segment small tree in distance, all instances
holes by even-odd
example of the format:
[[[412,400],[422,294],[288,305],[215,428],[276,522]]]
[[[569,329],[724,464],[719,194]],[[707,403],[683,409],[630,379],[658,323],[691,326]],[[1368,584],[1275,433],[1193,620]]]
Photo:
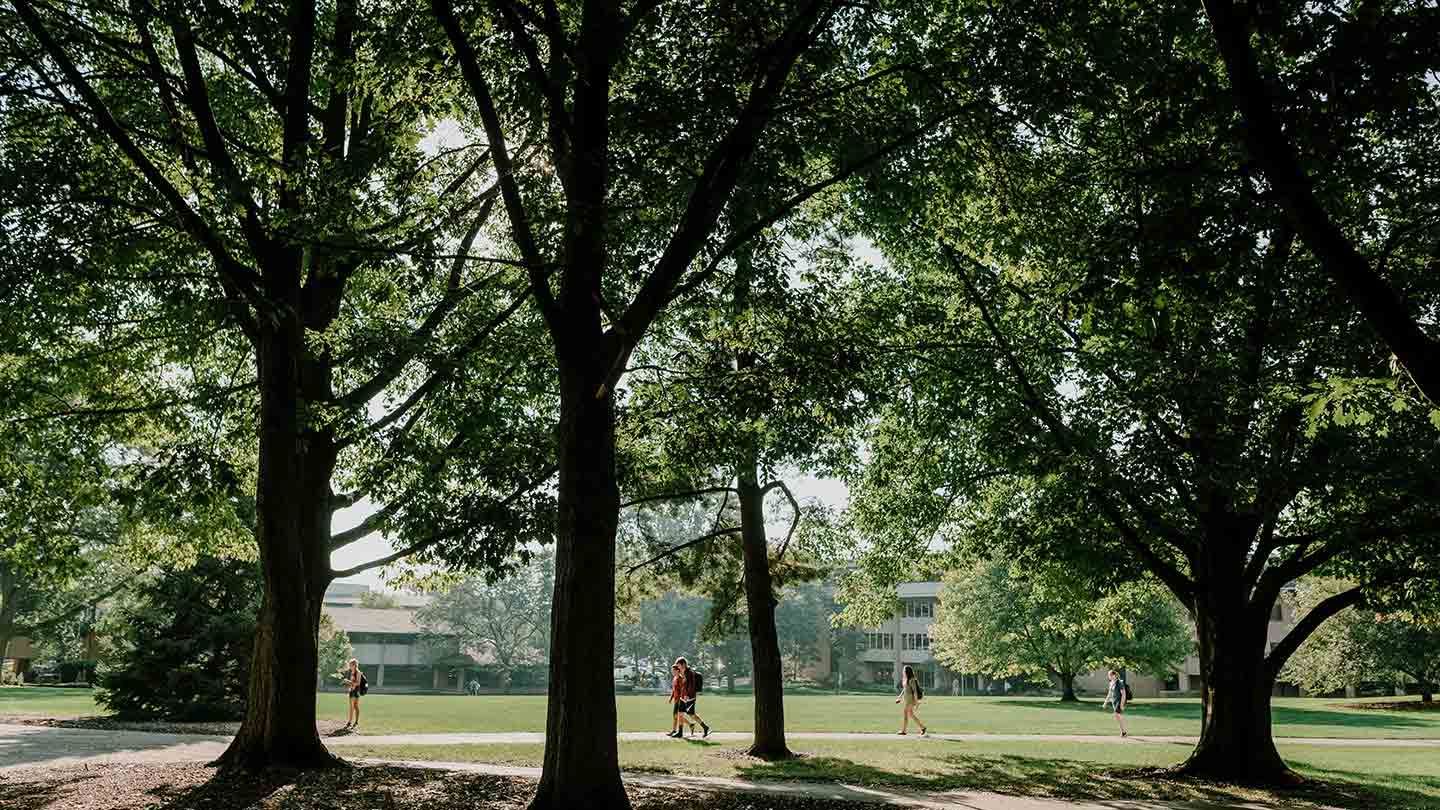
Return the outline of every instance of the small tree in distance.
[[[492,655],[494,668],[499,672],[502,689],[508,693],[514,672],[521,667],[545,662],[548,647],[554,574],[554,556],[543,553],[532,564],[518,569],[505,578],[492,583],[479,576],[468,577],[440,594],[428,605],[417,611],[415,620],[435,646],[457,644],[460,651],[488,652]]]
[[[956,671],[974,671],[997,677],[1018,676],[1050,678],[1062,691],[1062,701],[1075,701],[1074,680],[1080,674],[1108,667],[1124,667],[1158,675],[1171,669],[1191,651],[1194,646],[1178,607],[1157,584],[1146,582],[1128,582],[1101,597],[1069,575],[1046,569],[1023,571],[1008,561],[986,561],[953,571],[945,576],[938,614],[931,631],[935,658]]]
[[[347,633],[335,623],[329,613],[323,613],[320,620],[319,631],[319,674],[322,683],[329,683],[331,679],[339,680],[339,675],[354,655],[353,649]]]

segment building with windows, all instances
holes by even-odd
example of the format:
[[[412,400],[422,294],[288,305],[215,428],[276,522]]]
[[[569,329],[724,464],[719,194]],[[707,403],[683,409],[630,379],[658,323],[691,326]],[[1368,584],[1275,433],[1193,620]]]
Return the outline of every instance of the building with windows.
[[[897,586],[898,605],[895,617],[881,626],[863,629],[864,647],[859,656],[863,663],[862,678],[868,682],[898,684],[902,667],[907,664],[912,666],[925,689],[945,693],[973,694],[1003,687],[980,675],[952,672],[932,655],[930,630],[938,610],[942,582],[904,582]],[[1173,672],[1164,678],[1128,672],[1127,680],[1136,696],[1150,697],[1195,693],[1199,688],[1199,658],[1192,654]],[[1269,646],[1272,650],[1290,629],[1295,619],[1292,601],[1282,599],[1274,607],[1268,629]],[[1074,684],[1078,691],[1094,694],[1104,692],[1108,679],[1105,670],[1079,676]],[[1299,696],[1298,687],[1279,683],[1277,694]]]
[[[872,683],[898,683],[903,665],[912,665],[925,689],[948,691],[953,680],[960,676],[944,668],[931,654],[930,627],[934,622],[941,582],[912,582],[899,585],[897,591],[900,600],[895,617],[880,627],[866,629],[864,633],[864,648],[860,653],[862,679]]]
[[[461,652],[456,645],[449,645],[425,638],[423,630],[415,622],[415,612],[429,601],[426,597],[410,594],[389,594],[400,606],[391,608],[360,607],[370,590],[368,586],[348,583],[334,583],[327,590],[323,600],[323,609],[340,629],[345,631],[372,691],[463,691],[471,671],[487,663],[476,656]],[[326,675],[319,680],[321,689],[339,689],[338,681]]]

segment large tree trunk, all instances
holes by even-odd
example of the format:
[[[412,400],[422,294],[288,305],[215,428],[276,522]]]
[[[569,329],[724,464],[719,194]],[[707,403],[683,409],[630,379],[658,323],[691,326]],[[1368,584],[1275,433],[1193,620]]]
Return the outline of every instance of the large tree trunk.
[[[256,537],[264,581],[264,593],[250,665],[245,717],[233,742],[216,763],[225,768],[317,768],[340,764],[320,740],[316,726],[315,678],[318,667],[318,633],[324,589],[329,585],[330,485],[336,454],[331,436],[311,430],[302,418],[302,391],[322,390],[328,383],[328,368],[305,354],[297,300],[278,302],[274,326],[262,329],[256,353],[260,396]]]
[[[613,394],[602,388],[606,364],[569,362],[561,358],[561,414],[558,432],[558,514],[546,742],[542,775],[531,810],[615,810],[629,807],[618,767],[617,720],[612,674],[615,603],[615,540],[619,510],[619,493],[616,481]]]
[[[1227,593],[1228,599],[1213,595],[1197,597],[1197,634],[1200,640],[1203,701],[1204,710],[1200,740],[1188,759],[1178,768],[1182,773],[1220,782],[1248,784],[1292,784],[1299,780],[1279,756],[1272,735],[1271,701],[1274,679],[1265,659],[1269,611],[1250,606],[1241,595]]]

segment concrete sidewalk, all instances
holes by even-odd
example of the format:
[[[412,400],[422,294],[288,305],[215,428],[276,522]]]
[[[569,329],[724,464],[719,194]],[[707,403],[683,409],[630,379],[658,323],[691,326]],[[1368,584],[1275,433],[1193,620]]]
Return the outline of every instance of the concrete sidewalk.
[[[914,732],[906,736],[896,734],[844,732],[786,732],[788,740],[835,740],[876,742],[914,740],[918,741],[937,740],[961,742],[1073,742],[1091,744],[1117,744],[1150,743],[1194,746],[1198,740],[1194,737],[1174,736],[1155,736],[1081,735],[959,734],[932,733],[924,737]],[[326,737],[327,746],[338,747],[362,745],[467,745],[544,743],[544,734],[540,732],[394,734],[370,735],[362,733]],[[1426,748],[1440,748],[1440,739],[1354,739],[1332,738],[1276,738],[1277,744],[1297,744],[1327,746]],[[663,741],[667,736],[662,732],[621,732],[616,737],[622,741]],[[745,742],[751,739],[751,733],[714,732],[707,739],[718,742]]]

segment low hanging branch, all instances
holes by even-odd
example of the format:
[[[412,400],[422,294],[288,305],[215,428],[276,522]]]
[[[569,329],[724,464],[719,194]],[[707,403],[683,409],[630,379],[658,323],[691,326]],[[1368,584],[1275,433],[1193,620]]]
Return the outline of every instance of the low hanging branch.
[[[762,497],[772,489],[778,489],[782,491],[789,501],[793,511],[792,521],[786,536],[777,553],[776,559],[777,563],[783,560],[784,556],[801,520],[802,510],[797,499],[784,481],[777,479],[766,485],[761,491]]]
[[[741,533],[740,527],[729,527],[710,532],[695,539],[670,548],[646,560],[629,567],[626,572],[627,577],[636,571],[672,556],[686,549],[701,545],[719,537]]]

